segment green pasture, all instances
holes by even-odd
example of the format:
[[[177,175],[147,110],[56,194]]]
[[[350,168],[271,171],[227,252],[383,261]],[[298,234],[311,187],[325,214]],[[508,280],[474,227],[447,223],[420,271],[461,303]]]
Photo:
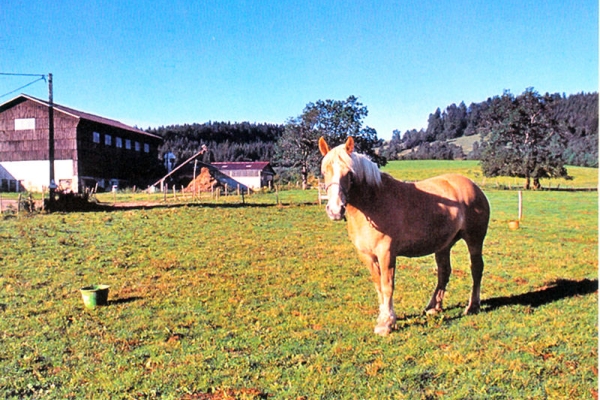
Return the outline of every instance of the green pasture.
[[[342,222],[330,222],[316,200],[315,191],[292,190],[249,196],[243,203],[235,197],[115,211],[41,214],[5,213],[0,217],[0,398],[79,399],[83,398],[252,399],[597,399],[598,326],[598,192],[523,192],[524,214],[520,230],[510,231],[506,222],[517,217],[517,192],[485,186],[493,213],[484,253],[486,264],[482,293],[482,313],[472,316],[462,316],[471,286],[466,247],[461,241],[453,251],[453,273],[446,298],[446,312],[431,318],[422,313],[436,282],[433,256],[398,260],[395,301],[399,318],[396,331],[384,338],[372,334],[378,310],[368,271],[360,264]],[[94,283],[110,284],[109,306],[85,310],[78,288]],[[442,163],[429,168],[399,161],[386,168],[395,176],[408,180],[450,168]],[[595,177],[581,187],[597,183],[597,169]]]
[[[525,182],[524,178],[503,177],[487,178],[483,176],[479,162],[470,160],[460,161],[430,160],[413,160],[409,161],[392,161],[382,169],[395,177],[403,180],[412,181],[421,179],[450,172],[462,174],[468,177],[482,187],[491,189],[506,188],[518,189],[523,187]],[[567,172],[573,179],[541,179],[540,181],[543,188],[596,188],[598,184],[598,169],[572,166],[566,166]]]

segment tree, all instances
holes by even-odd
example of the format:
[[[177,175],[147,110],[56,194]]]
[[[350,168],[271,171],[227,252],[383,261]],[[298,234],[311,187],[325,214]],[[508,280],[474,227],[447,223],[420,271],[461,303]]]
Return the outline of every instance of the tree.
[[[405,147],[402,139],[402,135],[400,131],[394,129],[391,139],[381,152],[382,157],[383,155],[388,160],[398,160],[399,154]]]
[[[467,123],[467,110],[463,101],[458,107],[454,103],[448,106],[443,116],[443,131],[442,138],[446,140],[452,139],[463,136]]]
[[[275,157],[275,162],[279,167],[286,168],[299,168],[302,181],[302,186],[304,190],[307,186],[309,173],[318,173],[318,168],[320,157],[318,150],[318,139],[322,134],[317,126],[318,114],[316,110],[312,109],[305,109],[303,114],[295,118],[290,118],[285,125],[284,132],[278,141],[276,146]]]
[[[482,115],[478,130],[482,135],[481,165],[485,176],[508,176],[525,178],[525,189],[530,189],[532,178],[534,188],[540,188],[540,178],[547,178],[568,177],[561,154],[563,149],[566,144],[557,121],[553,118],[552,105],[554,98],[549,95],[541,96],[530,87],[522,95],[515,97],[508,90],[500,97],[492,99],[490,106]]]
[[[442,117],[441,112],[438,107],[435,112],[429,115],[427,128],[424,132],[423,142],[433,142],[437,140],[442,134],[444,130],[444,123]]]
[[[301,115],[295,118],[290,118],[286,124],[284,132],[277,144],[276,161],[279,167],[290,168],[299,168],[303,186],[306,187],[310,173],[318,174],[320,166],[320,154],[318,150],[318,138],[323,135],[332,146],[344,143],[349,136],[354,137],[356,150],[367,155],[380,166],[386,164],[386,159],[375,152],[375,148],[382,146],[383,140],[378,139],[376,130],[367,126],[363,128],[363,120],[368,114],[367,107],[362,105],[355,96],[351,96],[344,100],[320,100],[315,103],[308,103]]]

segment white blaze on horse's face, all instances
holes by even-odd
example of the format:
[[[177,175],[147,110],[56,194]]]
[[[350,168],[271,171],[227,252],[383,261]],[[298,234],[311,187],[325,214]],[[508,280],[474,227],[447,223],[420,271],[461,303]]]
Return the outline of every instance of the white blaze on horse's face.
[[[347,158],[352,154],[354,147],[354,141],[352,137],[348,138],[345,144],[335,148],[332,155],[329,147],[322,137],[319,140],[319,150],[324,157],[321,168],[325,181],[328,200],[326,210],[329,217],[333,220],[340,220],[344,218],[346,209],[347,197],[347,193],[350,183],[350,170],[347,164],[339,161],[340,151]]]
[[[346,192],[343,185],[344,176],[346,175],[339,164],[335,163],[330,165],[330,171],[324,172],[328,200],[327,201],[326,211],[330,219],[337,221],[344,218],[347,200],[346,196]],[[329,180],[328,175],[330,175]]]

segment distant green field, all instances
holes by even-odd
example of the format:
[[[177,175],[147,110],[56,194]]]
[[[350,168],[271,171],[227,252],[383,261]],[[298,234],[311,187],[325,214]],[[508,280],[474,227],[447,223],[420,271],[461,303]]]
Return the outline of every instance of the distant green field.
[[[466,246],[459,242],[452,254],[453,270],[444,314],[429,318],[422,313],[436,282],[433,256],[398,260],[395,301],[399,317],[397,329],[384,339],[372,333],[378,311],[376,297],[368,272],[360,263],[347,236],[345,222],[332,223],[316,200],[315,191],[290,190],[250,196],[242,206],[240,197],[196,201],[187,205],[168,204],[158,208],[79,213],[25,214],[4,213],[0,219],[0,398],[69,399],[95,398],[172,399],[597,399],[598,359],[598,192],[524,192],[524,218],[518,231],[509,230],[506,223],[517,215],[517,193],[485,187],[493,211],[484,250],[485,267],[480,315],[462,316],[471,285]],[[453,169],[475,175],[476,163],[394,162],[385,169],[404,179],[419,179]],[[96,282],[110,285],[109,305],[92,311],[85,310],[78,289]]]
[[[398,179],[410,181],[418,180],[446,173],[457,173],[465,175],[480,185],[484,187],[494,188],[499,186],[516,188],[524,186],[524,179],[507,177],[487,178],[483,176],[479,162],[467,160],[463,161],[425,160],[412,160],[408,161],[391,161],[382,169]],[[542,187],[548,187],[555,188],[559,186],[562,188],[597,188],[598,184],[598,169],[572,166],[567,166],[567,171],[573,178],[572,180],[558,179],[541,179]]]

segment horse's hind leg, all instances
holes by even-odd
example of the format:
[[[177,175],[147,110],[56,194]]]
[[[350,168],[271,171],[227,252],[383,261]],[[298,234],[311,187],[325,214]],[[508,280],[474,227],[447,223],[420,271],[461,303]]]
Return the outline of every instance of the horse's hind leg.
[[[489,203],[481,191],[477,189],[479,196],[472,204],[472,211],[467,219],[467,226],[462,236],[466,243],[470,254],[471,267],[471,271],[473,282],[472,292],[469,301],[469,303],[464,312],[465,314],[472,314],[480,312],[481,301],[480,297],[481,293],[481,284],[484,267],[484,263],[482,255],[483,251],[483,246],[489,223]]]
[[[469,301],[469,303],[464,312],[465,315],[478,313],[480,310],[481,301],[480,297],[481,289],[481,284],[484,267],[484,263],[481,250],[483,246],[473,246],[469,245],[469,249],[471,262],[471,271],[473,282],[472,292]]]
[[[471,273],[473,281],[473,286],[468,305],[464,312],[465,315],[478,313],[480,310],[481,301],[480,297],[481,293],[481,284],[484,267],[484,263],[482,255],[483,249],[483,242],[485,235],[487,226],[486,225],[482,233],[480,229],[478,234],[465,234],[464,239],[467,245],[470,256],[471,266]]]
[[[451,246],[434,254],[437,266],[437,273],[438,283],[431,299],[425,310],[427,314],[435,314],[442,311],[443,307],[443,300],[450,277],[451,273],[450,252]]]

